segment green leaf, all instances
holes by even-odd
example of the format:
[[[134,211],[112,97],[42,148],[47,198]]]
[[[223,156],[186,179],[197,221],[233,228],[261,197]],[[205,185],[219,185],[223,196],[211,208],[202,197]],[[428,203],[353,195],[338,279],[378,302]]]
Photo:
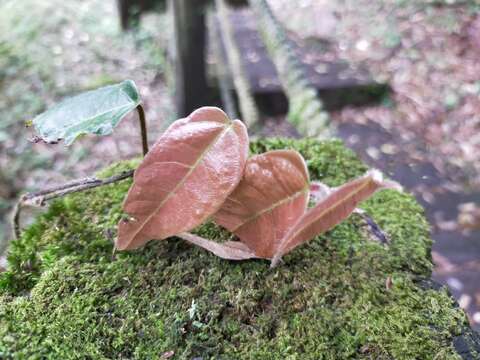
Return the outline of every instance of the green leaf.
[[[35,130],[42,139],[47,142],[55,142],[59,140],[64,139],[67,146],[71,144],[78,136],[89,133],[100,135],[107,135],[112,133],[113,129],[122,119],[125,115],[138,106],[140,102],[140,97],[135,84],[132,80],[126,80],[118,84],[104,87],[95,90],[86,92],[76,96],[66,99],[35,118],[33,122]]]

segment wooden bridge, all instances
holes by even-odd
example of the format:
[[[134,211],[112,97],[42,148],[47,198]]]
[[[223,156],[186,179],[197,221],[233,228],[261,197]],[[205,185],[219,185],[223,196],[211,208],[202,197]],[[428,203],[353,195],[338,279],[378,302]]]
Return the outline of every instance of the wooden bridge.
[[[388,91],[388,86],[374,81],[367,69],[353,66],[345,61],[322,58],[317,49],[313,49],[300,41],[294,41],[277,19],[265,0],[251,0],[248,7],[246,1],[224,0],[208,1],[172,0],[168,2],[151,0],[119,0],[122,24],[126,29],[130,23],[137,24],[142,11],[147,11],[155,5],[172,13],[174,21],[173,41],[170,48],[169,57],[172,68],[171,85],[174,89],[177,115],[182,116],[205,104],[221,105],[231,117],[241,117],[252,129],[261,126],[261,119],[265,116],[286,114],[288,119],[302,135],[318,135],[326,132],[330,124],[327,111],[347,105],[359,105],[378,100]],[[132,9],[138,9],[132,16],[128,17]]]

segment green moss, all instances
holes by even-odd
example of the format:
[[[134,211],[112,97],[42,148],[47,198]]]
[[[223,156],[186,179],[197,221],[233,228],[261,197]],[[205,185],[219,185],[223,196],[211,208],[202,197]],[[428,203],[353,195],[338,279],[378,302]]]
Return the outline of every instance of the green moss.
[[[0,355],[4,358],[131,358],[146,359],[159,358],[163,352],[175,351],[174,359],[190,359],[199,355],[204,359],[391,359],[457,359],[451,341],[466,325],[464,313],[455,307],[446,291],[426,290],[417,285],[417,279],[429,277],[431,266],[429,255],[431,243],[422,210],[410,195],[386,191],[377,194],[363,206],[390,236],[391,244],[387,248],[366,238],[360,218],[353,216],[326,234],[286,255],[284,264],[272,270],[264,260],[237,262],[225,261],[175,238],[149,244],[141,250],[112,254],[116,223],[121,217],[121,203],[131,180],[75,195],[55,202],[9,249],[9,271],[1,275],[0,320]],[[336,185],[364,172],[366,168],[341,143],[274,139],[252,143],[252,153],[281,148],[296,148],[306,157],[312,178]],[[230,235],[210,222],[196,230],[201,235],[224,240]],[[106,176],[134,166],[135,162],[116,165],[101,175]],[[384,286],[388,277],[392,279],[391,289]]]

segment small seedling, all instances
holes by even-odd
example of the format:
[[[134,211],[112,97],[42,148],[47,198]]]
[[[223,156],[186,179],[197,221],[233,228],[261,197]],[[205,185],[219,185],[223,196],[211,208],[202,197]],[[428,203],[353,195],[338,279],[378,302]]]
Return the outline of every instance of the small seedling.
[[[123,205],[125,216],[119,221],[115,249],[128,250],[143,247],[147,242],[177,236],[222,258],[232,260],[259,258],[269,259],[274,267],[285,254],[338,224],[355,211],[358,204],[381,189],[399,187],[396,183],[385,180],[377,170],[368,171],[364,176],[332,189],[318,182],[311,184],[305,160],[298,152],[291,150],[271,151],[248,158],[249,139],[245,125],[239,120],[232,121],[222,110],[214,107],[202,107],[189,116],[172,123],[148,153],[133,174],[134,179]],[[126,113],[140,104],[138,96],[132,96],[133,82],[125,83],[97,90],[105,94],[104,103],[96,104],[94,95],[83,96],[81,108],[72,98],[36,118],[33,123],[43,139],[56,141],[64,137],[70,142],[81,133],[90,132],[108,134]],[[220,243],[188,233],[209,219],[230,231],[239,240]],[[62,187],[54,192],[45,191],[25,197],[30,202],[52,198],[60,191],[61,195],[79,190],[75,187]],[[133,175],[129,173],[111,181],[94,179],[83,185],[89,188],[120,180]],[[60,115],[68,113],[68,106],[83,111],[81,116],[66,120]],[[116,99],[117,109],[108,100],[111,95]],[[307,208],[311,195],[316,204],[311,208]],[[129,89],[127,93],[129,100],[119,95]],[[94,105],[84,102],[87,97]]]

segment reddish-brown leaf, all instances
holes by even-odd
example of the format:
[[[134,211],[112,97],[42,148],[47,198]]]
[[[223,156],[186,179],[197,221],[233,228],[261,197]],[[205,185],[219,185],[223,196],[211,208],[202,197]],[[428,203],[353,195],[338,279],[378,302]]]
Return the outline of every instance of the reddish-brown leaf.
[[[222,258],[230,260],[243,260],[255,258],[259,258],[243,243],[238,241],[228,241],[223,243],[219,243],[211,240],[205,239],[199,236],[189,233],[183,233],[176,235],[179,237],[195,245],[203,248],[211,252],[215,255]]]
[[[272,266],[276,265],[282,256],[296,247],[308,241],[318,235],[332,228],[348,217],[355,209],[359,202],[367,199],[377,191],[383,188],[388,188],[397,187],[397,184],[389,181],[384,181],[381,173],[375,170],[368,172],[365,176],[351,181],[337,188],[333,189],[321,199],[317,205],[302,216],[299,220],[289,231],[282,240],[280,245],[272,260]]]
[[[248,153],[248,136],[245,126],[238,120],[230,121],[221,109],[210,107],[204,107],[193,112],[189,117],[178,120],[169,127],[146,156],[134,174],[134,180],[123,206],[124,210],[131,217],[119,222],[116,247],[121,250],[138,248],[153,239],[163,239],[190,230],[203,222],[218,209],[240,181]]]
[[[304,213],[308,203],[309,185],[309,178],[307,169],[304,159],[298,152],[290,150],[272,151],[250,158],[245,167],[244,175],[239,185],[230,195],[221,208],[213,217],[216,222],[238,236],[254,253],[257,257],[272,258],[276,251],[280,241]]]

